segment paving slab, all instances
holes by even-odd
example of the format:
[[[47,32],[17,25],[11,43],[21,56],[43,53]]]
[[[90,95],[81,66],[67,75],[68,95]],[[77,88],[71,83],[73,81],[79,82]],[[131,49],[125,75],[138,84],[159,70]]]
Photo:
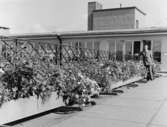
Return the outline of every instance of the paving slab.
[[[163,100],[167,97],[167,93],[166,91],[167,87],[166,82],[167,82],[167,78],[166,77],[162,77],[162,78],[157,79],[153,81],[143,84],[143,83],[141,84],[137,87],[136,88],[132,88],[127,92],[126,93],[121,95],[120,97],[125,98],[133,98],[137,100],[143,99],[144,100],[162,101]]]
[[[140,110],[142,111],[146,111],[150,110],[153,111],[159,108],[159,107],[161,103],[161,101],[145,100],[141,99],[127,98],[112,98],[114,99],[109,99],[101,104],[101,105],[110,106],[114,106],[126,108],[132,109],[140,111]]]
[[[157,125],[167,126],[167,102],[165,99],[165,103],[164,103],[155,117],[152,121],[151,124],[159,124]]]
[[[90,110],[84,112],[79,115],[78,117],[82,117],[91,118],[89,119],[94,118],[103,118],[113,120],[117,120],[133,122],[147,124],[147,123],[151,118],[155,111],[153,110],[149,111],[151,110],[146,111],[145,109],[145,111],[139,110],[128,108],[116,106],[108,106],[104,105],[106,106],[97,106],[93,108]]]
[[[167,126],[155,124],[152,124],[147,127],[167,127]]]
[[[66,121],[60,124],[52,126],[53,127],[145,127],[145,125],[143,124],[133,122],[121,121],[117,120],[113,120],[102,118],[91,117],[91,119],[88,117],[74,117],[70,119],[69,119]]]

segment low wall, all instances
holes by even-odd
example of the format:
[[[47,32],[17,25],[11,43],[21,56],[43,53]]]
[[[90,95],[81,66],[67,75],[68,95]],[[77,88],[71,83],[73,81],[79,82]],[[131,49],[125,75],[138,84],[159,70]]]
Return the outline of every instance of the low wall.
[[[51,97],[44,103],[43,104],[41,99],[37,99],[36,97],[32,97],[23,99],[22,98],[17,100],[13,100],[5,103],[0,107],[0,125],[15,121],[23,118],[28,117],[32,115],[38,114],[42,112],[49,111],[47,110],[53,109],[60,106],[64,105],[62,100],[61,98],[57,98],[57,94],[55,93],[53,93]]]

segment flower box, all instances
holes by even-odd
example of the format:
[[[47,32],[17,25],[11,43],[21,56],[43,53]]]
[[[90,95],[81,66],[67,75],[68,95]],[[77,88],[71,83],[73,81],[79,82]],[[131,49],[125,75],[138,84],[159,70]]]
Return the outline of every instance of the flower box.
[[[41,99],[37,99],[37,97],[31,96],[33,97],[21,99],[9,101],[10,102],[5,102],[0,108],[0,125],[8,123],[22,119],[28,117],[44,112],[64,105],[64,104],[61,98],[57,98],[57,94],[55,93],[53,93],[49,99],[45,102],[43,104]]]

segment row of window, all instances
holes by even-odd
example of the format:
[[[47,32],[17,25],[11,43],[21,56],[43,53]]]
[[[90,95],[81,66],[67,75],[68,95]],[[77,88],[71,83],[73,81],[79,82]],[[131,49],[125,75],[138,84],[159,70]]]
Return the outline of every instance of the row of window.
[[[149,49],[152,50],[154,60],[158,62],[161,62],[161,40],[142,40],[138,41],[126,40],[109,40],[105,41],[106,43],[107,41],[107,46],[104,40],[89,41],[81,41],[67,42],[66,44],[71,46],[74,49],[72,50],[84,49],[82,48],[100,50],[102,46],[104,48],[101,50],[107,50],[108,57],[114,57],[117,59],[122,59],[126,57],[137,56],[143,49],[144,45],[148,45]],[[40,43],[40,46],[37,42],[35,45],[35,48],[40,50],[44,52],[42,53],[46,53],[42,50],[54,50],[55,53],[57,53],[59,49],[58,45],[56,44]],[[2,52],[4,51],[6,47],[4,46],[2,46]],[[67,53],[68,55],[70,51],[67,51],[69,49],[63,49],[66,50],[66,55]],[[98,55],[102,55],[102,53],[97,53]]]
[[[123,58],[124,54],[126,56],[138,56],[141,51],[143,51],[143,49],[144,45],[148,45],[149,50],[151,50],[152,51],[154,60],[158,62],[161,62],[161,40],[143,40],[139,41],[123,40],[110,40],[109,42],[108,40],[108,44],[106,47],[106,49],[110,50],[107,52],[109,52],[111,56],[111,54],[115,54],[115,57]],[[72,42],[72,45],[70,45],[76,48],[83,48],[94,49],[99,50],[100,48],[103,44],[103,42],[97,41],[91,41],[87,42]],[[100,44],[101,42],[102,44]],[[109,45],[109,49],[108,47]]]

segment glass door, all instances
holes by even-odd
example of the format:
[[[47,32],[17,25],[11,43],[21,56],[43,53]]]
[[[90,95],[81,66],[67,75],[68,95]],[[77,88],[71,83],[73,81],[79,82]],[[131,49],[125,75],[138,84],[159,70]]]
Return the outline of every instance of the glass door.
[[[134,41],[133,52],[134,55],[139,55],[141,50],[141,42],[139,41]]]
[[[141,42],[139,41],[134,41],[133,51],[134,57],[135,60],[139,60],[139,58],[140,60],[139,55],[141,51]]]

